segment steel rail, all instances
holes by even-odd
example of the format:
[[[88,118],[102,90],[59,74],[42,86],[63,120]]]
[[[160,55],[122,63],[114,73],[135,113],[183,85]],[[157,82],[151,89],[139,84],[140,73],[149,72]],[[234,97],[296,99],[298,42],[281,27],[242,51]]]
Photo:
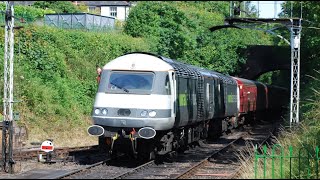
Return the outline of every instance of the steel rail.
[[[244,138],[242,137],[240,137],[236,139],[231,142],[222,148],[212,154],[208,156],[203,160],[191,167],[186,170],[182,173],[178,175],[171,179],[186,179],[187,176],[191,176],[189,175],[194,172],[197,169],[205,165],[208,161],[208,159],[215,155],[224,150],[236,142]]]
[[[123,179],[125,177],[134,173],[147,167],[155,164],[155,161],[153,160],[150,161],[137,167],[133,169],[123,173],[117,176],[115,176],[112,178],[110,179]]]

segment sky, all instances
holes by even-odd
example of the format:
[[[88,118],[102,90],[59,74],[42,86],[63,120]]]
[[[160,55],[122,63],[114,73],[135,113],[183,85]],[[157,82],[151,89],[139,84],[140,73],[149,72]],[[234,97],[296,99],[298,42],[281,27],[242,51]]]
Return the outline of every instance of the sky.
[[[259,18],[278,18],[278,15],[281,11],[281,3],[285,2],[283,1],[251,1],[251,4],[256,6],[256,9],[259,10]],[[276,8],[275,6],[276,3]]]

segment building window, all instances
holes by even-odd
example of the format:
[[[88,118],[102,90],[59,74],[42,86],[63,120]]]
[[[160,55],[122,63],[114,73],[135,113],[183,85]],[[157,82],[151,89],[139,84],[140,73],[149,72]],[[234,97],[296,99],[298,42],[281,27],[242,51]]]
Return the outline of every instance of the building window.
[[[117,17],[117,7],[110,7],[110,16],[115,17]]]

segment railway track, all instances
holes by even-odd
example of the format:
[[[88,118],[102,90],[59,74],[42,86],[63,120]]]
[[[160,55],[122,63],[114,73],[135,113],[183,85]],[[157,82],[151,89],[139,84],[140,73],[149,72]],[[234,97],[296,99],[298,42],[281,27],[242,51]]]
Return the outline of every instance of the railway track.
[[[209,144],[211,143],[205,143],[183,154],[178,155],[163,161],[150,161],[129,169],[123,169],[123,171],[114,172],[105,177],[109,179],[182,179],[186,179],[190,178],[194,179],[211,178],[209,179],[235,178],[241,169],[240,165],[237,161],[236,153],[243,147],[245,147],[247,141],[252,141],[252,139],[257,139],[252,143],[258,143],[261,145],[271,138],[272,132],[274,131],[273,127],[270,127],[269,134],[265,126],[261,126],[259,131],[259,125],[257,130],[251,130],[249,134],[251,134],[249,139],[245,140],[246,135],[248,138],[248,133],[236,133],[234,136],[238,138],[224,139],[222,138],[220,142]],[[109,166],[102,166],[98,169],[89,173],[94,175],[96,179],[98,176],[102,177],[103,175],[96,175],[102,172],[108,171]],[[92,177],[91,174],[86,177]],[[79,178],[77,175],[73,178]]]
[[[197,163],[182,173],[173,178],[176,179],[186,179],[190,177],[199,176],[216,176],[233,177],[229,174],[215,172],[221,169],[225,171],[227,169],[229,169],[234,170],[234,166],[236,166],[234,163],[234,156],[230,155],[230,152],[227,152],[232,148],[236,149],[233,147],[238,143],[243,143],[243,137],[238,137],[240,138],[236,139],[225,146],[219,150],[210,155],[198,163]],[[207,172],[210,168],[210,172],[214,167],[215,174],[208,174],[202,172]],[[227,167],[222,166],[217,164],[221,164],[222,163],[227,165]],[[212,166],[211,167],[210,162],[215,164],[217,165],[216,166]],[[201,170],[201,173],[197,172]]]
[[[64,173],[55,175],[55,178],[53,179],[61,179],[70,177],[75,174],[77,174],[90,170],[92,168],[97,168],[95,167],[100,166],[102,165],[108,161],[112,160],[110,159],[112,158],[107,158],[106,160],[98,162],[94,164],[87,166],[86,167],[74,170],[73,170],[69,172]]]
[[[213,149],[206,152],[201,151],[197,150],[199,152],[192,152],[192,155],[183,155],[179,156],[172,162],[168,163],[158,164],[153,161],[149,162],[113,178],[111,179],[134,179],[132,178],[141,179],[151,179],[149,178],[158,179],[201,179],[205,178],[216,179],[235,178],[238,174],[241,169],[241,167],[237,161],[238,160],[235,154],[243,147],[246,146],[246,140],[242,136],[237,138],[217,149]],[[271,134],[259,141],[261,145],[271,138]]]
[[[53,179],[85,179],[89,178],[104,179],[113,179],[118,176],[124,172],[130,171],[132,168],[135,169],[144,166],[145,166],[149,163],[142,162],[140,161],[136,161],[130,157],[127,156],[123,154],[119,154],[118,156],[111,158],[110,157],[105,160],[95,164],[79,169],[64,174],[58,175]]]
[[[221,137],[218,141],[210,142],[201,142],[193,148],[191,148],[182,154],[167,156],[160,160],[147,162],[139,162],[124,156],[120,156],[115,159],[107,157],[103,160],[89,165],[83,165],[79,168],[71,169],[37,169],[16,177],[14,178],[25,179],[29,178],[38,179],[42,178],[57,179],[81,179],[85,178],[108,179],[130,179],[134,178],[141,179],[147,179],[151,178],[156,179],[182,179],[195,178],[199,179],[208,178],[212,179],[231,178],[236,178],[241,168],[240,163],[238,163],[235,155],[241,148],[246,146],[246,142],[249,142],[261,145],[271,137],[271,133],[274,132],[274,127],[257,126],[253,129],[244,129],[243,132],[235,132],[230,135]]]
[[[90,152],[94,151],[98,151],[97,146],[83,146],[81,147],[67,147],[55,148],[53,152],[52,151],[53,160],[63,161],[64,160],[68,160],[69,157],[76,153],[83,153],[86,151]],[[37,160],[39,157],[39,155],[43,155],[41,156],[45,157],[47,153],[43,151],[41,151],[40,147],[35,147],[31,148],[17,149],[13,151],[13,159],[19,161],[25,161],[35,159]],[[0,157],[0,162],[2,159],[2,157]]]
[[[203,160],[190,168],[173,179],[203,179],[205,176],[205,179],[209,178],[210,179],[235,179],[238,175],[242,167],[239,164],[236,155],[242,147],[246,144],[244,139],[242,138],[237,139],[224,148],[216,152],[209,157]],[[265,141],[271,138],[271,134],[263,140]],[[264,144],[262,142],[260,145]]]
[[[115,177],[112,178],[115,179],[121,179],[144,178],[148,177],[148,179],[151,178],[172,179],[176,179],[185,178],[185,175],[192,172],[193,169],[200,168],[201,165],[205,163],[207,159],[211,157],[213,152],[208,151],[208,152],[203,154],[201,153],[197,154],[198,158],[204,159],[206,159],[199,162],[194,158],[193,157],[193,162],[189,159],[185,159],[185,157],[183,161],[172,162],[163,164],[158,164],[153,161],[146,163],[141,166]],[[214,154],[216,154],[226,149],[226,148],[239,141],[241,141],[242,137],[239,137],[239,138],[232,141],[231,142],[220,149],[214,152]],[[179,170],[175,172],[170,174],[168,171],[163,171],[163,169],[167,169],[166,170],[170,169],[175,170],[173,169]],[[180,157],[176,159],[181,159],[181,157]],[[187,168],[190,167],[191,165],[191,168]],[[187,156],[189,155],[184,155]]]
[[[245,167],[239,165],[237,156],[235,155],[239,154],[239,149],[243,148],[248,143],[241,137],[228,145],[224,148],[213,154],[209,157],[203,160],[180,175],[179,175],[174,179],[235,179],[238,177],[241,169]],[[258,146],[260,147],[266,143],[266,142],[272,138],[273,133],[275,133],[276,129],[275,127],[271,127],[271,131],[259,132],[255,132],[249,131],[249,134],[255,137],[260,136],[265,137],[258,141]],[[248,157],[248,161],[251,157]],[[247,153],[250,154],[252,153]]]

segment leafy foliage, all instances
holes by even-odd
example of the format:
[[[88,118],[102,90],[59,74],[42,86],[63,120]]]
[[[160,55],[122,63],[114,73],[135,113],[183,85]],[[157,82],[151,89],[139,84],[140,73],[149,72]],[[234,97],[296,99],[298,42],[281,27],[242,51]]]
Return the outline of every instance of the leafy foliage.
[[[251,44],[271,44],[271,38],[263,33],[250,30],[245,30],[225,29],[212,32],[208,31],[210,27],[223,24],[224,16],[228,11],[226,3],[206,2],[201,3],[193,2],[141,2],[131,10],[126,25],[125,23],[124,32],[134,37],[143,37],[148,39],[152,45],[152,51],[162,55],[214,70],[224,73],[236,73],[240,63],[244,63],[245,59],[240,57],[239,49]],[[214,11],[219,8],[218,12]]]
[[[37,8],[46,9],[48,8],[53,10],[57,13],[77,13],[81,11],[76,7],[76,6],[71,3],[71,1],[37,1],[32,5]]]
[[[79,10],[79,11],[83,12],[87,12],[88,10],[88,6],[86,6],[84,2],[80,2],[77,7]]]
[[[192,33],[191,29],[196,28],[194,23],[188,20],[184,13],[181,12],[176,9],[168,4],[161,2],[141,2],[135,10],[135,11],[130,12],[129,17],[130,20],[128,20],[124,31],[128,34],[134,37],[141,37],[150,38],[155,45],[153,46],[155,47],[154,51],[160,54],[174,58],[180,57],[183,52],[187,50],[193,49],[195,42],[191,39]],[[175,48],[175,51],[170,50]]]
[[[44,14],[50,13],[54,13],[55,11],[48,9],[41,9],[30,6],[16,5],[14,5],[14,12],[15,20],[21,20],[23,19],[24,21],[31,22],[44,17]],[[1,11],[5,11],[6,10],[6,6],[4,3],[0,3],[0,9]],[[4,19],[2,18],[3,23],[4,23]]]

